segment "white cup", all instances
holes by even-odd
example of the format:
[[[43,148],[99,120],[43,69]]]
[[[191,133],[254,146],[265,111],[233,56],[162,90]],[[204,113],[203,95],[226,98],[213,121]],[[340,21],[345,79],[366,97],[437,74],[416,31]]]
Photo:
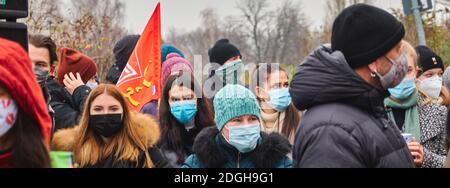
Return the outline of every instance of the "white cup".
[[[407,144],[411,143],[413,140],[413,135],[409,133],[403,133],[402,135],[406,143]]]

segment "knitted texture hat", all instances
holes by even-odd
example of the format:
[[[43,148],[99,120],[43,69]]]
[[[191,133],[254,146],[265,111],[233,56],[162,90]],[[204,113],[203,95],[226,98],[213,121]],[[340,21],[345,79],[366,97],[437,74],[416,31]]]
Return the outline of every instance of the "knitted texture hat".
[[[180,56],[179,54],[175,53],[170,53],[167,57],[166,61],[163,63],[161,71],[161,85],[165,85],[164,84],[168,77],[175,73],[182,71],[187,72],[193,72],[193,67],[190,62]]]
[[[418,65],[422,72],[423,73],[431,69],[438,68],[442,69],[444,72],[444,64],[441,57],[439,56],[428,47],[424,46],[417,46],[416,49],[416,51],[418,55]]]
[[[46,145],[50,144],[52,128],[52,123],[44,97],[39,86],[32,70],[32,63],[24,49],[18,44],[14,42],[0,38],[0,87],[6,89],[22,111],[30,118],[38,123],[44,140]],[[23,125],[27,127],[32,125]]]
[[[97,74],[97,70],[96,65],[93,59],[76,50],[68,48],[62,48],[58,51],[60,52],[59,58],[60,56],[60,64],[57,73],[58,73],[57,78],[58,82],[62,85],[64,85],[63,81],[64,79],[64,75],[71,73],[75,74],[79,73],[84,83],[87,83],[91,79]]]
[[[238,56],[242,56],[238,48],[232,44],[230,42],[228,39],[222,39],[218,41],[215,44],[208,52],[210,63],[217,63],[221,65],[222,65],[227,61],[232,58]]]
[[[161,59],[162,57],[161,62],[162,63],[164,63],[166,60],[167,55],[171,54],[172,53],[176,53],[180,56],[179,57],[185,58],[184,54],[183,52],[172,45],[168,44],[163,44],[161,48],[161,56],[162,54]]]
[[[215,119],[218,130],[222,130],[225,124],[234,118],[239,117],[245,115],[254,115],[260,119],[261,110],[258,104],[257,100],[255,96],[251,91],[244,87],[240,85],[232,85],[228,84],[215,95],[214,101]]]
[[[373,63],[377,59],[385,55],[397,45],[402,40],[405,35],[405,30],[403,24],[387,11],[370,5],[362,4],[356,4],[345,9],[340,13],[334,22],[332,30],[332,49],[335,51],[341,51],[344,55],[349,65],[353,68],[359,67]]]

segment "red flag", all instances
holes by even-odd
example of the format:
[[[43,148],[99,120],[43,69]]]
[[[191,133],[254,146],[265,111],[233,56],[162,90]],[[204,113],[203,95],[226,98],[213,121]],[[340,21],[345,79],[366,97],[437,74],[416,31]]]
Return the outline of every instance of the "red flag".
[[[160,3],[158,3],[137,44],[127,64],[118,81],[117,86],[126,98],[131,111],[139,111],[148,101],[160,99],[161,93],[160,78],[161,68],[161,30],[160,7]]]

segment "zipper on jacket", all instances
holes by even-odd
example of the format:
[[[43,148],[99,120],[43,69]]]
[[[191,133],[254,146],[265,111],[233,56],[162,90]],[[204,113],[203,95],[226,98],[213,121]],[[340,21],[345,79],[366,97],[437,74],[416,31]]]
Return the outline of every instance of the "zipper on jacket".
[[[240,158],[241,154],[239,151],[238,155],[237,164],[237,168],[240,168]]]

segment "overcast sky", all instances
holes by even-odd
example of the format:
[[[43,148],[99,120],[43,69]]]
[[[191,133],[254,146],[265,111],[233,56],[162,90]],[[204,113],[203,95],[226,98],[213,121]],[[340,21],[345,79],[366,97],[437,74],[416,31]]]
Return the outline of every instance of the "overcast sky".
[[[206,8],[213,8],[217,10],[220,16],[224,17],[230,15],[238,15],[239,13],[236,7],[237,0],[161,0],[162,28],[162,35],[165,36],[169,28],[173,28],[186,30],[186,31],[194,29],[200,25],[200,20],[199,16],[200,12]],[[123,0],[125,4],[126,8],[125,26],[130,33],[141,33],[152,13],[158,1],[159,0]],[[326,0],[292,0],[295,2],[301,2],[302,4],[303,10],[313,27],[321,27],[325,15],[324,8]],[[378,6],[385,8],[392,7],[400,8],[401,0],[379,0]],[[272,7],[281,3],[283,0],[268,0]]]

